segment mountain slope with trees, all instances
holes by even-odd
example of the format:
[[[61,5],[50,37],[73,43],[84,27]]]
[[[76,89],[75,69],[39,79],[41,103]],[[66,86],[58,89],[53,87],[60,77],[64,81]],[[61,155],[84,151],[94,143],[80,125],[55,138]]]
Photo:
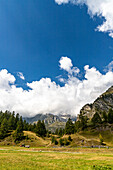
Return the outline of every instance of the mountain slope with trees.
[[[113,86],[111,86],[106,92],[101,95],[95,100],[93,104],[87,104],[84,106],[83,107],[80,111],[80,115],[87,116],[90,120],[97,111],[102,118],[103,112],[104,112],[108,114],[109,110],[112,109],[113,111]]]

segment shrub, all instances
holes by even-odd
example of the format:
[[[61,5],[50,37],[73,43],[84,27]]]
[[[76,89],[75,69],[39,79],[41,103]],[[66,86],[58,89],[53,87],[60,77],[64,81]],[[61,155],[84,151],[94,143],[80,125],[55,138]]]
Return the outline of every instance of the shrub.
[[[64,144],[64,139],[60,138],[59,143],[62,147]]]
[[[72,141],[72,139],[70,135],[68,138],[69,141]]]
[[[58,141],[56,139],[54,142],[55,145],[58,145]]]
[[[70,144],[70,143],[65,137],[64,144],[65,146],[66,144],[66,146]]]

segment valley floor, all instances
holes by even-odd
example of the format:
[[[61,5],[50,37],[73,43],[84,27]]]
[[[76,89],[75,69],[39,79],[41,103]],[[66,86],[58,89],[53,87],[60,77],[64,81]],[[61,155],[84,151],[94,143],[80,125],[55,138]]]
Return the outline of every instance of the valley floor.
[[[105,149],[107,148],[96,149],[98,148],[64,148],[66,147],[52,148],[43,147],[37,148],[23,148],[14,146],[10,146],[8,147],[0,147],[0,170],[37,170],[35,169],[44,170],[93,170],[108,170],[113,169],[113,148]]]

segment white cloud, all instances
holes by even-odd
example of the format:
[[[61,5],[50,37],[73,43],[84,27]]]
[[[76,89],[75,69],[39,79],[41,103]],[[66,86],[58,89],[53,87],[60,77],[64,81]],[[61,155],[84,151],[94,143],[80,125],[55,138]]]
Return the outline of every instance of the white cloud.
[[[61,57],[60,62],[59,60],[60,66],[60,68],[66,70],[68,72],[70,72],[72,65],[73,67],[71,59],[67,57]]]
[[[65,4],[70,2],[68,1],[70,0],[56,0],[54,1],[60,5],[63,3]]]
[[[73,65],[71,59],[67,57],[62,56],[59,62],[60,63],[59,67],[64,70],[68,72],[69,74],[73,74],[77,75],[78,74],[80,70],[76,67],[72,67]],[[62,79],[61,78],[61,80],[62,80]]]
[[[25,78],[22,72],[18,72],[17,75],[19,77],[23,80],[25,80]]]
[[[15,83],[15,77],[6,70],[1,70],[0,73],[0,110],[6,111],[4,110],[8,109],[7,110],[19,112],[21,115],[26,116],[33,116],[36,114],[41,113],[45,114],[46,113],[51,113],[55,114],[62,113],[68,113],[74,115],[78,114],[83,105],[93,102],[99,95],[105,91],[112,85],[113,85],[113,74],[112,70],[108,70],[105,74],[101,74],[95,67],[90,68],[87,64],[84,68],[85,74],[84,78],[85,79],[81,80],[75,76],[77,75],[68,73],[69,74],[68,79],[62,80],[64,82],[64,86],[57,85],[56,83],[49,78],[42,78],[42,79],[38,81],[34,81],[30,83],[26,83],[30,90],[25,90],[24,91],[22,87],[17,87]],[[59,61],[65,61],[66,59],[66,66],[70,66],[68,67],[62,66],[62,69],[68,70],[69,71],[75,69],[73,66],[72,61],[67,57]],[[60,78],[62,78],[61,75]]]
[[[108,64],[109,65],[105,67],[104,71],[112,71],[113,69],[113,61],[112,61]]]
[[[87,5],[88,9],[88,13],[92,16],[95,16],[104,17],[105,20],[103,21],[102,25],[99,25],[96,30],[103,32],[107,32],[109,33],[109,37],[110,35],[113,39],[113,0],[56,0],[54,1],[60,5],[64,3],[64,4],[71,3],[75,4],[76,5],[80,5],[78,4],[83,5],[83,4]]]

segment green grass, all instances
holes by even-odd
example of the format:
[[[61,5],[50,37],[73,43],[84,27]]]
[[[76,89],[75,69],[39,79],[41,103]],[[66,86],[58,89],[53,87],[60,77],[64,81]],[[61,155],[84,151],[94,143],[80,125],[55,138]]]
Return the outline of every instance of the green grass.
[[[84,148],[86,149],[78,148],[41,148],[41,152],[39,147],[34,149],[32,148],[28,149],[16,147],[2,147],[0,151],[0,170],[37,170],[35,169],[44,170],[93,170],[108,170],[113,169],[113,149],[98,149]]]

